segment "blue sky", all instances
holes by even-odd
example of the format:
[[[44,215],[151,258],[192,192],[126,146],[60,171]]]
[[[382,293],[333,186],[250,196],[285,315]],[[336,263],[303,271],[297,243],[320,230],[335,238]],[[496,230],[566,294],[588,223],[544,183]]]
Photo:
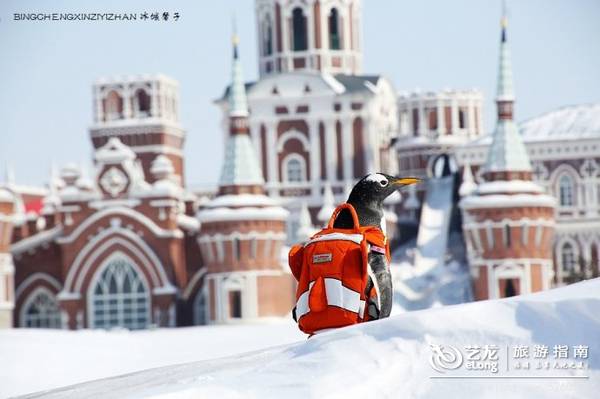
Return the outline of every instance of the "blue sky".
[[[164,73],[180,81],[180,110],[182,124],[187,131],[186,154],[186,181],[193,186],[216,181],[220,170],[222,151],[220,112],[212,101],[221,94],[230,77],[230,55],[231,16],[235,11],[241,42],[241,55],[247,80],[257,79],[257,65],[253,0],[189,1],[105,0],[101,1],[47,0],[3,1],[0,5],[0,121],[0,172],[4,173],[6,163],[12,164],[18,183],[42,184],[47,181],[50,164],[54,160],[58,165],[74,162],[91,165],[92,149],[87,130],[92,120],[92,81],[101,76],[143,73]],[[501,5],[500,0],[363,0],[364,73],[380,73],[391,79],[397,90],[459,88],[480,88],[485,94],[485,123],[488,131],[494,126],[494,96],[496,76]],[[523,120],[565,105],[600,102],[600,0],[513,0],[509,2],[509,40],[511,44],[516,95],[516,118]],[[83,12],[107,12],[178,11],[181,17],[178,22],[21,22],[12,20],[13,12]]]

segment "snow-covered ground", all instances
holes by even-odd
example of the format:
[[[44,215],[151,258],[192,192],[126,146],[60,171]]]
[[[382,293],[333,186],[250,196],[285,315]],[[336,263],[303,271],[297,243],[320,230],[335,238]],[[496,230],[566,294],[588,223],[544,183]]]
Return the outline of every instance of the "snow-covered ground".
[[[405,313],[383,320],[324,333],[307,340],[225,358],[164,367],[92,382],[29,396],[33,398],[151,398],[155,399],[206,398],[421,398],[597,398],[600,387],[600,278],[566,287],[526,296],[456,305]],[[238,333],[218,334],[218,342],[209,341],[217,337],[199,334],[195,346],[211,352],[214,346],[235,345],[253,333],[241,328]],[[14,344],[2,346],[2,368],[7,371],[18,358]],[[128,348],[106,346],[100,338],[88,341],[103,347],[94,351],[123,351],[116,356],[126,362]],[[44,379],[49,378],[37,369],[30,371],[19,363],[23,379]],[[58,340],[55,345],[71,354],[69,340]],[[186,350],[183,342],[173,342],[175,351]],[[15,332],[0,339],[16,341],[19,333]],[[40,357],[49,349],[37,346]],[[544,365],[547,360],[549,368],[536,369],[538,363]],[[97,367],[92,358],[85,366]],[[7,348],[11,361],[4,361]],[[177,332],[173,332],[173,340],[177,340]],[[260,334],[260,326],[253,334]],[[145,350],[157,349],[150,345]],[[531,368],[524,369],[526,361]]]
[[[115,331],[93,330],[70,331],[31,329],[0,330],[0,398],[30,393],[151,368],[233,355],[263,348],[305,340],[305,335],[298,330],[297,326],[291,319],[275,321],[269,324],[232,326],[214,326],[136,331]]]

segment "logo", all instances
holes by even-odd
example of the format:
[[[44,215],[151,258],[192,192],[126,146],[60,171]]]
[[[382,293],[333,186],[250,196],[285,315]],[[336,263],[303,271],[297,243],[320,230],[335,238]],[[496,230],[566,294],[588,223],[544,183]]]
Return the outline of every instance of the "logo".
[[[463,362],[463,357],[461,352],[453,346],[449,345],[430,344],[430,348],[432,353],[430,359],[430,364],[433,369],[439,372],[443,373],[447,370],[453,370],[459,368]]]
[[[323,254],[317,254],[313,255],[313,264],[321,263],[325,263],[333,261],[332,260],[332,253],[325,253]]]

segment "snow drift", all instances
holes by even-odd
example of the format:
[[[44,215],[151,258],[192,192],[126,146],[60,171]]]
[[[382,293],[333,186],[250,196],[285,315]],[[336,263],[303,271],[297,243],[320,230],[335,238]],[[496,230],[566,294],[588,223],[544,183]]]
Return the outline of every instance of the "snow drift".
[[[470,398],[585,398],[597,397],[600,385],[600,278],[570,286],[530,295],[501,300],[484,301],[406,313],[384,320],[324,333],[302,342],[220,359],[164,367],[77,385],[28,396],[28,398],[170,398],[323,398]],[[554,361],[552,349],[555,345],[588,346],[588,356],[582,369],[515,370],[513,363],[507,372],[505,362],[509,364],[509,349],[515,346],[545,345],[551,349],[547,359]],[[499,348],[499,371],[494,374],[484,371],[461,369],[439,372],[432,369],[433,353],[429,344],[457,347],[491,345]]]

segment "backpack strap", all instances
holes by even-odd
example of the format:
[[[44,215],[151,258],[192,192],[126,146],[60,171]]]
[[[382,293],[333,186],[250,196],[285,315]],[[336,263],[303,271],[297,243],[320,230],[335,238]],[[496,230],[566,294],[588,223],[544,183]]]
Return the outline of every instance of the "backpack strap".
[[[370,246],[370,251],[382,254],[384,254],[390,263],[391,257],[389,246],[389,243],[386,236],[384,234],[378,227],[372,226],[366,226],[360,228],[362,234],[364,235],[365,239]]]
[[[343,210],[348,210],[352,216],[353,224],[353,229],[358,231],[360,228],[358,217],[356,211],[352,205],[348,203],[343,203],[338,206],[334,211],[331,217],[327,226],[328,229],[333,229],[335,221],[339,215]]]

